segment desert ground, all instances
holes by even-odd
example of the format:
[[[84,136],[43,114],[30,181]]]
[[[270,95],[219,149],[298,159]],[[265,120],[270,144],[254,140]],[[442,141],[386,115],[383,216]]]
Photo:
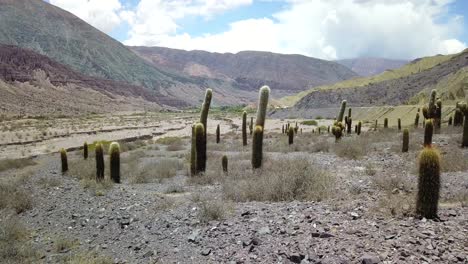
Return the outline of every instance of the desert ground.
[[[439,220],[420,219],[414,215],[417,180],[417,157],[422,148],[423,129],[410,127],[410,147],[407,153],[401,153],[402,133],[395,127],[373,129],[365,122],[361,136],[351,133],[338,142],[324,128],[331,124],[333,120],[319,119],[316,125],[302,125],[303,119],[283,119],[267,118],[265,127],[263,168],[254,172],[251,168],[251,135],[246,146],[242,146],[240,113],[210,113],[208,122],[207,169],[203,175],[190,177],[189,166],[191,125],[199,119],[199,113],[179,113],[130,113],[118,115],[96,115],[74,118],[3,120],[0,127],[0,259],[5,263],[468,263],[468,150],[460,148],[462,127],[450,127],[444,123],[440,134],[434,134],[433,145],[441,152],[442,166]],[[108,180],[108,155],[106,155],[106,181],[98,184],[95,180],[94,143],[101,140],[106,148],[111,140],[121,143],[121,184],[115,184]],[[303,129],[295,135],[293,146],[288,144],[288,137],[281,133],[282,126],[288,122]],[[61,173],[59,148],[68,149],[69,172]],[[90,145],[90,157],[84,161],[81,147],[86,140]],[[223,172],[221,162],[222,155],[228,156],[228,172]],[[221,131],[221,141],[217,145],[214,134],[219,123]],[[256,114],[248,113],[248,121]]]

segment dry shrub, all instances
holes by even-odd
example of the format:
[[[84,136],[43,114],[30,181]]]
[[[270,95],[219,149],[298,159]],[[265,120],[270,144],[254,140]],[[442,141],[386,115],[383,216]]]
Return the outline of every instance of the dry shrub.
[[[226,177],[223,183],[223,190],[225,197],[234,201],[244,202],[245,201],[272,201],[313,200],[320,201],[330,196],[333,192],[334,178],[331,174],[314,166],[304,159],[300,158],[296,159],[264,160],[263,169],[253,171],[250,169],[246,170],[234,165],[232,166],[228,177]]]
[[[176,176],[178,170],[183,169],[183,164],[180,160],[176,159],[162,158],[163,159],[151,160],[146,160],[141,164],[137,164],[133,163],[128,166],[124,170],[123,176],[128,178],[131,183],[141,183],[160,182],[164,179],[170,178]]]
[[[80,252],[80,253],[69,256],[63,261],[69,264],[112,264],[115,262],[109,257],[99,255],[97,252],[91,251],[93,252]]]
[[[226,218],[229,212],[232,208],[232,205],[228,202],[218,198],[210,197],[205,197],[200,200],[199,204],[199,208],[198,217],[201,222],[207,222],[215,220],[218,221]]]
[[[23,185],[25,178],[19,177],[4,179],[0,182],[0,209],[11,209],[15,210],[18,214],[28,210],[33,207],[33,201],[30,195],[30,192],[24,189]]]
[[[84,189],[88,189],[92,191],[97,196],[101,196],[105,194],[108,190],[112,188],[113,184],[111,180],[108,178],[101,182],[96,182],[96,167],[95,160],[91,158],[86,159],[88,160],[80,159],[69,162],[69,171],[67,174],[78,179]],[[108,173],[109,168],[106,167],[105,173]]]
[[[61,237],[57,237],[54,242],[54,249],[56,253],[60,253],[66,251],[67,251],[76,246],[79,244],[78,240],[74,239],[70,239],[65,237],[59,236]]]
[[[396,194],[388,193],[381,197],[378,202],[377,206],[377,210],[385,214],[390,215],[394,217],[397,216],[401,216],[405,217],[410,216],[414,213],[415,207],[415,197],[412,195],[402,193]]]
[[[468,157],[457,147],[453,147],[446,151],[442,152],[441,163],[441,168],[442,172],[451,172],[464,171],[468,170]]]
[[[376,173],[371,179],[372,181],[379,189],[390,192],[396,189],[400,190],[409,191],[411,190],[413,186],[409,179],[404,176],[400,173],[392,174],[390,175],[382,173]]]
[[[0,160],[0,172],[1,172],[12,169],[18,169],[23,168],[29,166],[35,165],[37,164],[33,159],[29,158],[22,158],[20,159],[8,159]]]
[[[39,261],[37,252],[33,248],[28,238],[30,237],[30,233],[20,220],[12,216],[2,217],[0,220],[0,258],[2,263],[36,263]]]
[[[332,147],[337,156],[350,159],[360,159],[366,155],[370,148],[370,142],[366,138],[362,137],[351,137],[347,138],[343,138]]]

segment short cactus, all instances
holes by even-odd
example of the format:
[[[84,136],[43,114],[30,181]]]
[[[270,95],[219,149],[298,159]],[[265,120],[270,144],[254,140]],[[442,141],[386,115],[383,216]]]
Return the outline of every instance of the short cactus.
[[[201,123],[197,123],[195,126],[195,139],[196,161],[196,166],[195,171],[197,175],[201,172],[205,172],[206,164],[206,147],[205,132],[204,125]]]
[[[360,135],[361,133],[362,122],[360,121],[359,120],[357,127],[358,125],[357,130],[357,135]]]
[[[244,110],[242,117],[242,134],[243,146],[246,146],[247,144],[247,114]]]
[[[448,126],[452,126],[453,121],[453,117],[451,115],[448,120]]]
[[[293,144],[294,142],[294,135],[295,133],[293,128],[291,127],[288,132],[288,141],[289,145]]]
[[[216,143],[219,144],[220,142],[220,126],[218,123],[216,130]]]
[[[67,153],[65,149],[63,148],[60,149],[61,165],[61,169],[62,173],[64,173],[68,171],[68,164]]]
[[[88,146],[87,142],[84,142],[83,149],[83,154],[84,160],[87,160],[88,156]]]
[[[227,173],[228,171],[228,159],[226,155],[223,155],[222,158],[222,168],[224,173]]]
[[[405,128],[403,131],[403,137],[402,142],[403,140],[402,148],[402,152],[408,152],[409,148],[409,130]]]
[[[374,132],[375,131],[377,131],[378,125],[378,120],[375,120]]]
[[[440,189],[440,168],[441,159],[438,151],[430,147],[425,147],[419,155],[419,168],[418,189],[416,207],[416,214],[427,219],[433,219],[437,218],[438,204]]]
[[[388,128],[388,118],[384,118],[384,128]]]
[[[191,144],[190,164],[190,170],[191,176],[193,176],[197,173],[196,168],[196,146],[195,129],[195,125],[192,125],[192,129]]]
[[[253,133],[253,117],[251,117],[251,120],[249,126],[249,130],[251,136]]]
[[[414,123],[414,127],[417,128],[419,127],[419,116],[420,118],[419,112],[419,108],[418,111],[416,114]]]
[[[462,141],[462,147],[468,147],[468,105],[465,103],[461,103],[463,104],[459,104],[459,108],[461,112],[464,116],[463,128]]]
[[[110,165],[110,179],[115,183],[120,183],[120,145],[116,142],[112,142],[110,145],[109,149]]]
[[[262,161],[263,153],[262,155],[263,143],[263,129],[261,126],[257,125],[254,130],[253,134],[252,145],[252,158],[251,162],[254,169],[260,168],[262,165]]]
[[[348,118],[351,118],[352,116],[352,108],[349,108],[348,111]]]
[[[347,133],[350,134],[351,134],[352,123],[352,119],[353,118],[349,117],[347,119]]]
[[[100,181],[104,180],[104,172],[105,168],[104,161],[104,155],[103,148],[101,144],[102,143],[96,143],[95,147],[95,151],[96,169],[96,181]]]
[[[285,128],[283,123],[282,128],[282,134],[286,133],[285,132]]]
[[[463,114],[461,110],[460,109],[460,105],[457,101],[454,116],[453,125],[456,126],[462,126],[463,124]]]
[[[401,131],[401,120],[402,119],[398,118],[398,131]]]
[[[424,145],[425,147],[433,145],[432,144],[432,139],[433,135],[434,127],[432,119],[427,119],[425,123],[424,138]]]

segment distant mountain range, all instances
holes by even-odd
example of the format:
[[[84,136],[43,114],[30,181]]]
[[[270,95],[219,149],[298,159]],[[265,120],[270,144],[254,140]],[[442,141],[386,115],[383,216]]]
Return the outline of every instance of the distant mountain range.
[[[379,74],[387,70],[391,70],[399,68],[410,62],[403,60],[394,60],[382,58],[377,58],[365,57],[363,58],[345,59],[335,61],[347,67],[361,76],[365,77]]]

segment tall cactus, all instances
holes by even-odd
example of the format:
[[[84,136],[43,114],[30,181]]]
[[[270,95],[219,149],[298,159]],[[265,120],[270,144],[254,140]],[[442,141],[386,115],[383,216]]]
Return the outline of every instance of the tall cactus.
[[[205,132],[206,132],[208,116],[212,98],[212,89],[207,89],[205,94],[205,98],[203,103],[201,109],[200,123],[202,123],[205,130]],[[206,135],[205,136],[206,138]]]
[[[288,141],[289,145],[293,144],[294,142],[294,135],[295,133],[293,128],[291,127],[288,132]]]
[[[104,172],[105,168],[104,161],[104,155],[103,148],[101,144],[102,143],[96,143],[95,147],[95,151],[96,169],[96,181],[100,181],[104,180]]]
[[[463,104],[459,104],[459,108],[461,112],[464,116],[463,130],[462,139],[462,147],[468,147],[468,105],[465,103],[461,103]]]
[[[190,164],[190,170],[191,176],[193,176],[197,173],[196,166],[196,140],[195,129],[195,125],[192,125],[192,129],[191,144]]]
[[[115,183],[120,183],[120,145],[116,142],[112,142],[110,145],[109,149],[110,165],[110,179]]]
[[[195,139],[196,161],[196,165],[195,170],[196,174],[198,174],[202,172],[205,172],[206,166],[206,145],[205,134],[206,134],[204,126],[202,123],[197,123],[195,126]]]
[[[416,213],[422,217],[429,219],[437,218],[438,204],[440,189],[440,167],[441,159],[438,151],[430,147],[425,147],[419,155],[419,168],[418,189],[416,207]]]
[[[223,155],[222,158],[222,165],[223,171],[224,173],[228,173],[228,159],[226,155]]]
[[[252,161],[251,161],[253,169],[260,168],[262,164],[263,150],[263,135],[267,109],[269,96],[270,92],[270,88],[267,86],[263,86],[259,92],[259,99],[258,104],[256,124],[254,129],[252,147]]]
[[[346,99],[345,101],[344,99],[341,103],[339,114],[337,120],[337,122],[342,122],[344,117],[345,110],[347,103]]]
[[[242,115],[242,134],[243,146],[246,146],[247,144],[247,113],[244,111]]]
[[[220,140],[220,126],[218,123],[216,130],[216,143],[219,144]]]
[[[403,131],[403,137],[402,152],[408,152],[409,148],[409,131],[406,127]]]
[[[61,169],[62,173],[64,173],[68,171],[68,164],[67,153],[65,149],[63,148],[60,149],[61,165]]]
[[[87,142],[84,142],[83,149],[83,154],[84,160],[87,160],[88,156],[88,146]]]
[[[262,143],[263,137],[263,127],[256,125],[253,133],[252,148],[252,158],[251,162],[254,169],[260,168],[262,165],[263,152],[262,154],[263,147],[263,141]]]
[[[434,127],[432,119],[427,119],[425,123],[424,140],[424,146],[431,146],[432,144],[432,139],[433,135]]]
[[[250,135],[254,134],[253,133],[253,117],[251,117],[249,128],[250,132]]]

